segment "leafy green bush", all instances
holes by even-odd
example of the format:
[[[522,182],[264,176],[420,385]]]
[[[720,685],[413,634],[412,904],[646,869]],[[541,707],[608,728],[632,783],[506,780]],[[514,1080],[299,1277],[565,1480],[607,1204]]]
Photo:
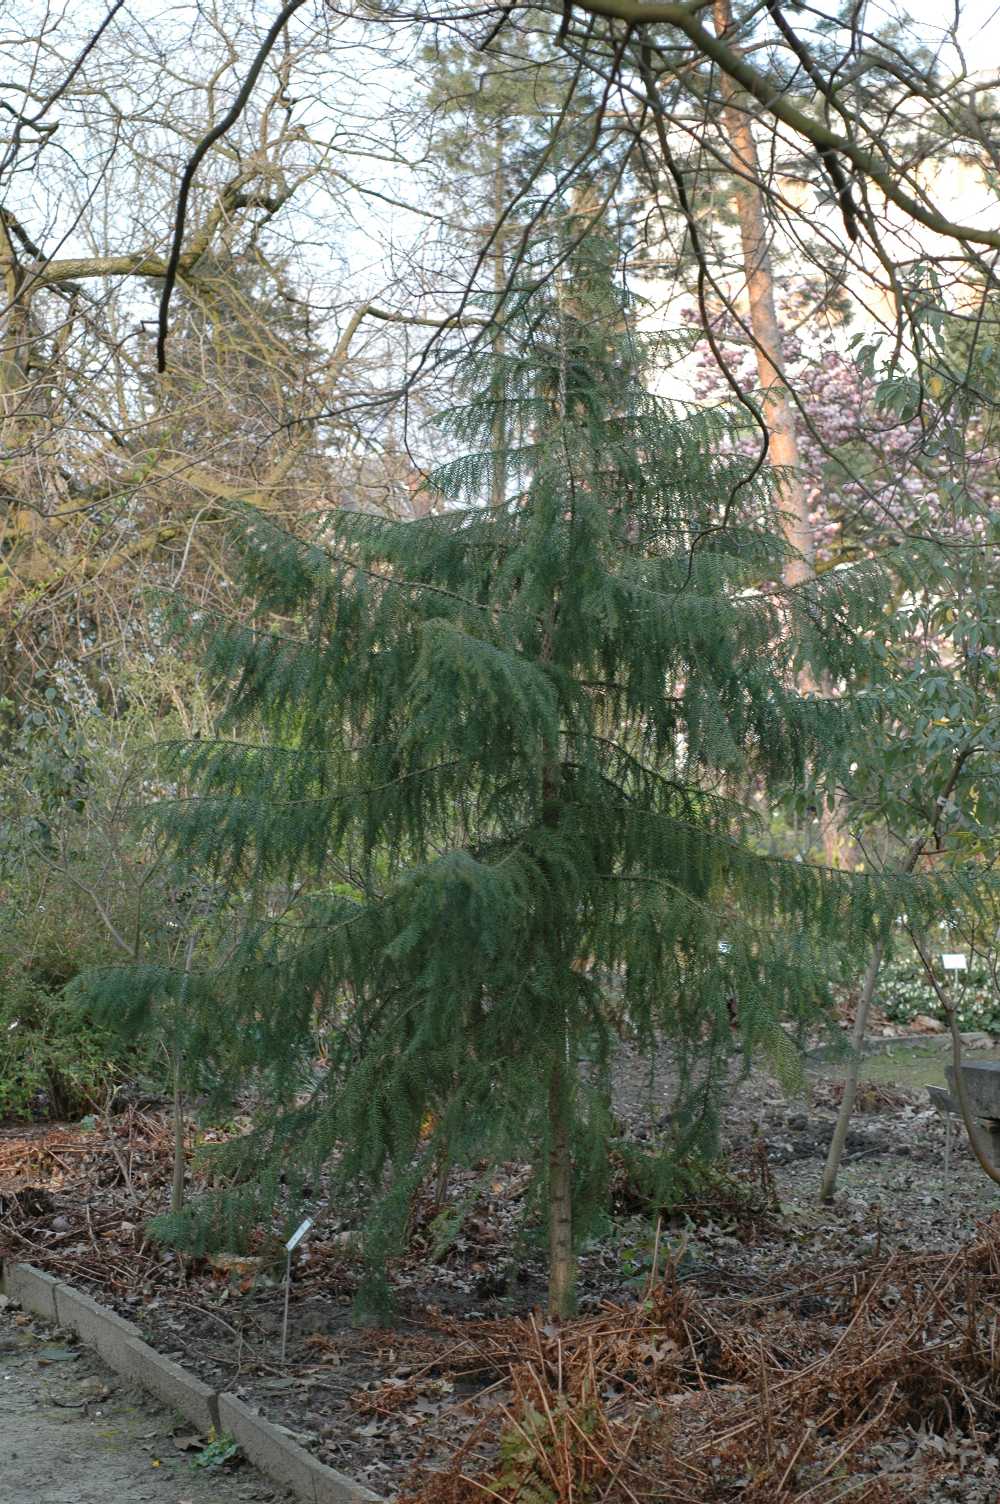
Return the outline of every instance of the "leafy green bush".
[[[29,861],[22,867],[13,897],[0,918],[0,1118],[44,1115],[65,1120],[104,1104],[110,1091],[127,1076],[149,1069],[149,1048],[125,1044],[118,1033],[68,996],[67,987],[82,970],[106,958],[109,945],[86,896]]]
[[[887,960],[883,965],[878,982],[876,1002],[891,1021],[906,1024],[921,1014],[941,1018],[941,1007],[918,956],[912,950],[905,950]],[[960,980],[948,983],[956,1002],[956,1013],[960,1029],[964,1031],[980,1030],[1000,1034],[1000,999],[987,967],[973,956],[970,970],[956,974]]]
[[[129,753],[125,729],[96,714],[83,715],[50,691],[45,698],[46,709],[33,710],[12,727],[9,702],[0,700],[0,1118],[41,1113],[55,1117],[73,1117],[103,1103],[114,1085],[152,1059],[151,1049],[123,1042],[110,1025],[71,999],[66,989],[85,969],[107,962],[118,950],[112,934],[134,933],[135,896],[141,884],[141,837],[131,834],[121,813]]]
[[[73,1118],[93,1105],[99,1105],[122,1074],[121,1048],[111,1035],[62,996],[61,990],[49,990],[35,979],[23,974],[0,977],[0,1119],[24,1117],[38,1112],[59,1119]]]

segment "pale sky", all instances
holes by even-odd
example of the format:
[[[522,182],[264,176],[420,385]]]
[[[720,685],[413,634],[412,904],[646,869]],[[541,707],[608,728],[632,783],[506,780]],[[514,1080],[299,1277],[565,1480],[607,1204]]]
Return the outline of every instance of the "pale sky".
[[[330,141],[333,167],[343,164],[368,185],[390,189],[420,210],[423,187],[419,178],[402,166],[390,166],[376,139],[374,156],[359,151],[368,121],[376,136],[412,92],[412,74],[371,51],[358,53],[354,45],[364,28],[344,22],[323,41],[330,51],[303,59],[309,85],[293,73],[292,90],[307,96],[303,117]],[[414,213],[389,207],[348,188],[342,177],[335,176],[295,200],[274,229],[290,243],[304,240],[310,271],[349,298],[388,294],[395,273],[389,248],[391,236],[419,253],[427,222]],[[961,0],[958,37],[969,71],[1000,70],[1000,0]],[[938,44],[954,13],[948,0],[908,0],[904,7],[891,0],[866,0],[868,27],[909,14],[928,46]],[[162,0],[131,0],[122,11],[143,26],[153,45],[181,35],[193,7],[164,5]],[[142,243],[145,234],[140,205],[128,192],[127,179],[118,185],[104,225],[115,248]],[[220,11],[260,32],[268,24],[279,0],[241,5],[238,0],[221,0]],[[197,56],[184,57],[182,46],[164,57],[163,77],[199,76],[205,64]],[[60,205],[45,244],[52,246],[65,215],[86,198],[86,184],[75,192],[49,194],[48,205]],[[79,34],[105,13],[105,0],[79,0],[65,16]],[[61,26],[46,0],[23,0],[16,28],[9,25],[4,30],[32,29],[32,17],[47,15],[49,25]],[[71,148],[65,166],[67,184],[72,182],[74,155],[81,166],[88,160],[87,143],[73,137],[70,119],[64,119],[61,140]],[[309,5],[289,28],[293,42],[309,35],[322,11]],[[109,92],[127,116],[131,97],[127,72]],[[57,253],[68,254],[95,249],[69,231]],[[942,48],[941,64],[947,73],[960,66],[954,47]],[[237,74],[242,74],[252,41],[246,29]],[[797,13],[796,24],[806,28],[816,13],[807,8]],[[817,0],[817,8],[833,15],[839,0]],[[44,214],[29,215],[28,223],[45,234]],[[372,23],[370,33],[383,40],[394,30]],[[312,223],[307,212],[310,197],[318,219]],[[9,83],[1,90],[17,102]],[[348,268],[340,267],[337,256],[347,256]],[[406,34],[396,31],[401,48]]]

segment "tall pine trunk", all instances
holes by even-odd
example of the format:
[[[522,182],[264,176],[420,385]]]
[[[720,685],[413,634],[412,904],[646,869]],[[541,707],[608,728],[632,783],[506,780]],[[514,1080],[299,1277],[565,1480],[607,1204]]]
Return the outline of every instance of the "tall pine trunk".
[[[737,179],[736,197],[749,308],[749,321],[756,353],[758,376],[763,394],[763,414],[769,433],[768,452],[771,464],[783,470],[784,533],[800,557],[790,561],[784,574],[788,584],[798,584],[812,576],[814,549],[808,507],[800,477],[798,441],[794,413],[784,385],[782,337],[775,304],[774,281],[760,179],[760,165],[749,112],[750,99],[725,72],[720,82],[725,103],[724,118],[732,149],[732,167]],[[732,27],[731,0],[714,0],[715,29],[720,36]]]
[[[494,201],[493,245],[492,250],[494,306],[494,319],[499,317],[506,285],[506,270],[504,252],[505,235],[502,223],[506,197],[506,178],[503,153],[504,130],[498,125],[495,138],[495,159],[493,179]],[[492,427],[494,447],[491,504],[496,508],[502,506],[506,496],[507,482],[504,452],[503,377],[500,373],[493,386],[493,394],[496,410]],[[499,359],[504,353],[504,340],[502,329],[498,326],[493,333],[491,347],[500,372]]]
[[[788,562],[783,573],[787,585],[795,586],[811,578],[815,572],[813,532],[801,472],[796,420],[785,382],[782,332],[776,309],[774,273],[770,254],[758,152],[752,130],[749,98],[725,72],[720,81],[725,104],[724,118],[732,149],[732,167],[737,179],[736,199],[749,310],[749,323],[755,349],[758,377],[763,394],[762,411],[768,434],[768,458],[782,472],[783,532],[797,555]],[[840,866],[843,856],[842,818],[838,800],[831,815],[820,823],[825,861],[829,866]],[[733,24],[730,0],[714,0],[713,11],[716,33],[723,36]],[[800,689],[811,693],[818,687],[808,672],[800,674]]]
[[[564,1318],[572,1314],[575,1306],[576,1267],[573,1234],[571,1133],[569,1120],[568,1035],[565,1008],[560,1006],[557,1052],[550,1070],[548,1097],[549,1150],[548,1154],[549,1316]],[[558,824],[561,769],[554,757],[542,770],[542,818],[544,826],[554,830]],[[565,309],[562,276],[557,284],[560,350],[557,403],[560,419],[565,421],[567,409],[567,358],[565,342]],[[558,603],[552,603],[539,657],[544,664],[552,658],[552,636]],[[572,472],[572,455],[566,453],[567,470]]]

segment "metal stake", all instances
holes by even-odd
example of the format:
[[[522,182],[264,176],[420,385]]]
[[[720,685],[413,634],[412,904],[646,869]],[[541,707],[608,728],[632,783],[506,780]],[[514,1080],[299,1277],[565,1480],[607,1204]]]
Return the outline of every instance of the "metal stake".
[[[314,1225],[314,1219],[308,1216],[296,1229],[285,1244],[287,1254],[284,1305],[281,1348],[281,1361],[284,1362],[286,1357],[290,1294],[292,1252],[302,1242]]]
[[[289,1311],[292,1250],[288,1249],[286,1257],[286,1271],[281,1351],[280,1357],[283,1363],[286,1358]]]

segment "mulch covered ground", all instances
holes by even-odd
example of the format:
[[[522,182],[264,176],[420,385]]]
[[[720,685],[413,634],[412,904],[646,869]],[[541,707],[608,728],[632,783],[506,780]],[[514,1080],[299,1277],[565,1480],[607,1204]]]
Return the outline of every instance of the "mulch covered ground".
[[[409,1248],[393,1269],[399,1312],[391,1329],[357,1330],[349,1322],[358,1269],[349,1214],[318,1205],[317,1228],[296,1261],[287,1362],[280,1361],[283,1267],[266,1257],[184,1261],[147,1240],[144,1225],[170,1195],[170,1127],[162,1112],[132,1108],[93,1125],[14,1128],[0,1130],[0,1248],[86,1287],[136,1321],[153,1343],[219,1384],[239,1391],[326,1461],[407,1504],[629,1500],[818,1504],[842,1500],[996,1504],[1000,1495],[1000,1218],[991,1215],[995,1191],[960,1150],[949,1195],[941,1182],[941,1127],[915,1092],[871,1085],[852,1134],[841,1196],[832,1212],[815,1208],[815,1187],[835,1107],[836,1086],[820,1083],[807,1110],[759,1078],[734,1095],[729,1129],[733,1165],[745,1188],[678,1209],[656,1232],[630,1209],[627,1185],[617,1184],[615,1232],[584,1252],[580,1317],[560,1326],[543,1318],[542,1262],[533,1244],[518,1241],[526,1172],[513,1164],[453,1176],[447,1207],[418,1207]],[[637,1102],[624,1109],[628,1130],[642,1140],[649,1119]]]

